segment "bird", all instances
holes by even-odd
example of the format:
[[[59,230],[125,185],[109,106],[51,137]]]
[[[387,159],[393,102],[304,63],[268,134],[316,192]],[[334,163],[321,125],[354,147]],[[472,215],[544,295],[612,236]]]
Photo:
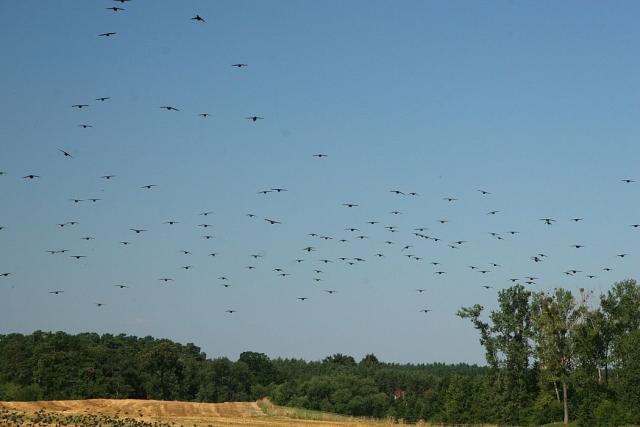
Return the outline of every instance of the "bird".
[[[207,228],[212,227],[212,225],[211,224],[201,223],[203,224],[199,224],[198,227]]]
[[[182,266],[179,268],[186,270],[188,270],[194,267],[191,265],[187,265],[186,266]]]
[[[325,290],[323,291],[329,294],[333,294],[337,292],[338,291],[332,290]]]
[[[237,310],[229,309],[231,310],[226,310],[226,313],[232,314],[237,312]]]
[[[476,190],[481,193],[483,195],[490,195],[491,193],[487,191],[480,189]]]
[[[584,245],[576,244],[572,245],[573,248],[579,249],[584,247]]]
[[[217,256],[217,253],[209,253],[208,255],[213,257]]]
[[[268,222],[272,225],[277,224],[282,224],[281,222],[276,220],[265,218],[263,219]]]
[[[247,213],[246,216],[250,218],[255,218],[256,216],[256,215],[251,213]]]
[[[144,189],[151,189],[155,187],[157,187],[157,185],[153,184],[148,184],[150,185],[145,185],[139,188]]]
[[[415,192],[409,192],[408,195],[416,197],[417,196],[419,196],[419,193]]]
[[[40,178],[40,176],[38,175],[30,174],[22,177],[23,179],[27,179],[32,180],[36,178]]]
[[[453,202],[458,200],[457,199],[453,197],[444,197],[443,200],[445,200],[449,202]]]
[[[142,229],[137,229],[131,228],[128,230],[135,232],[136,234],[140,234],[147,231],[148,230]]]
[[[69,257],[76,259],[76,260],[80,260],[82,258],[86,258],[86,256],[80,255],[72,255]]]
[[[85,237],[81,237],[81,240],[85,240],[87,241],[92,240],[96,239],[95,238],[91,236],[87,236]]]
[[[328,155],[319,153],[320,154],[314,154],[313,157],[316,157],[320,159],[326,157],[328,157]]]
[[[65,292],[63,291],[65,290],[55,290],[53,291],[49,291],[50,294],[58,295]]]
[[[248,116],[250,117],[246,117],[244,118],[252,121],[255,122],[258,120],[264,119],[263,117],[257,116]]]
[[[547,225],[552,225],[553,222],[555,222],[555,220],[550,218],[543,218],[539,220],[542,221]]]
[[[342,205],[349,208],[356,207],[360,206],[359,205],[354,203],[343,203]]]
[[[629,255],[625,253],[621,254],[615,255],[620,258],[623,258]]]
[[[112,10],[114,12],[122,11],[126,10],[126,9],[118,7],[107,7],[104,9],[108,10]]]
[[[418,293],[422,293],[426,291],[426,289],[417,289],[416,290]]]
[[[100,97],[95,99],[97,101],[103,102],[110,99],[110,97]]]
[[[110,37],[115,35],[118,33],[114,32],[107,32],[97,35],[99,36],[106,37]]]
[[[6,273],[0,273],[0,276],[3,277],[7,277],[13,274],[9,272],[4,272]]]
[[[298,297],[297,300],[304,301],[310,299],[307,297]]]
[[[128,288],[128,286],[123,284],[118,284],[120,285],[114,285],[114,287],[119,287],[117,288],[123,289]]]
[[[107,180],[109,180],[117,176],[115,175],[104,175],[99,178],[101,178]]]
[[[181,250],[179,251],[185,255],[190,255],[193,254],[189,251],[185,250]]]
[[[168,106],[162,106],[159,108],[167,110],[168,111],[180,111],[180,110],[172,106],[166,105]]]
[[[231,64],[232,68],[233,67],[239,68],[248,67],[248,64],[244,63],[237,63],[235,64]]]
[[[79,124],[76,126],[83,128],[83,129],[92,128],[93,126],[94,125],[86,124]]]
[[[310,246],[308,247],[306,247],[301,250],[308,252],[315,251],[315,248]]]
[[[422,312],[426,314],[427,313],[433,311],[432,309],[421,309],[420,312]]]
[[[166,283],[170,281],[174,281],[174,279],[172,278],[165,278],[167,277],[163,278],[157,279]]]
[[[491,211],[486,214],[490,215],[495,215],[501,211],[497,210],[493,210],[495,211]]]
[[[76,108],[80,109],[90,106],[87,104],[76,104],[71,106],[74,108]]]
[[[198,115],[204,118],[210,117],[212,115],[208,113],[202,113],[198,114]]]
[[[69,200],[75,203],[79,203],[85,201],[82,199],[72,199],[74,198],[70,199]]]
[[[215,237],[212,235],[204,235],[202,236],[201,237],[207,240],[209,240]]]
[[[199,214],[199,215],[203,216],[207,216],[213,213],[213,211],[206,211]]]
[[[488,289],[492,289],[492,286],[486,285],[481,285],[481,287],[482,287],[488,290]]]
[[[584,219],[582,218],[570,218],[570,221],[577,222],[581,221]]]
[[[271,191],[274,191],[278,193],[283,192],[289,191],[287,189],[281,188],[272,188]]]
[[[172,225],[179,224],[179,222],[174,220],[168,220],[170,221],[165,221],[164,224]]]
[[[121,241],[119,242],[125,246],[130,244],[130,242],[126,241]]]
[[[405,193],[399,190],[390,190],[390,192],[395,194],[398,195],[405,195]]]
[[[90,198],[86,200],[93,202],[94,203],[97,203],[95,202],[102,200],[99,198]]]
[[[630,179],[623,179],[620,181],[627,183],[634,183],[637,181]]]
[[[198,14],[195,15],[195,16],[191,18],[191,20],[200,22],[205,23],[207,22]]]
[[[104,303],[95,302],[94,304],[98,307],[101,307],[105,305]]]

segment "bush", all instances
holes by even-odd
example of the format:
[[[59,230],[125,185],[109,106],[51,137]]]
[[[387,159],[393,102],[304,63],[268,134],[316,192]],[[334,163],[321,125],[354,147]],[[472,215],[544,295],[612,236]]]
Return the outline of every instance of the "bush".
[[[563,410],[562,403],[557,400],[554,396],[547,394],[541,394],[535,401],[531,409],[530,423],[536,425],[541,425],[556,422],[563,419]]]

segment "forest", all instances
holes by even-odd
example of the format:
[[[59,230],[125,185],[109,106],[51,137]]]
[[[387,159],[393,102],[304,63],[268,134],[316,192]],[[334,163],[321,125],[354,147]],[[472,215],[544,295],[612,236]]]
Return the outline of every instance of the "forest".
[[[382,362],[372,353],[358,361],[349,355],[333,354],[319,361],[273,358],[258,352],[244,351],[235,362],[226,358],[210,358],[194,344],[180,344],[164,339],[92,333],[71,334],[37,331],[29,335],[15,334],[0,335],[0,400],[37,400],[103,398],[128,398],[197,401],[205,402],[250,401],[267,397],[277,404],[358,416],[395,418],[410,422],[421,420],[449,423],[493,423],[503,425],[536,425],[561,421],[576,421],[579,426],[640,424],[640,288],[634,279],[614,284],[606,293],[596,296],[581,289],[576,294],[561,288],[548,292],[533,292],[518,284],[498,291],[496,308],[487,313],[481,305],[460,308],[457,315],[475,328],[486,354],[486,366],[459,364],[398,364]]]

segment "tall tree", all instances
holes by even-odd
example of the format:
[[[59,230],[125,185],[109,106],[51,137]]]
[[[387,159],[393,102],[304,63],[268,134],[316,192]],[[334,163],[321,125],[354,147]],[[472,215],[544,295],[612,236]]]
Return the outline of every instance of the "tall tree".
[[[585,313],[585,304],[578,304],[570,291],[558,287],[554,292],[549,294],[542,292],[535,294],[533,300],[534,321],[533,322],[536,340],[536,349],[543,373],[550,381],[559,381],[562,386],[562,395],[564,418],[564,424],[568,424],[569,420],[568,394],[572,371],[574,367],[575,347],[578,327]]]
[[[492,370],[493,381],[498,401],[495,405],[498,421],[507,423],[516,424],[523,421],[524,410],[534,398],[533,394],[535,381],[532,381],[532,372],[529,368],[529,362],[532,351],[530,340],[532,333],[531,326],[531,308],[530,303],[531,293],[519,284],[509,288],[501,290],[498,295],[499,308],[490,313],[490,324],[479,319],[484,308],[480,305],[460,309],[457,314],[462,318],[469,319],[480,334],[480,342],[485,348],[487,361]]]

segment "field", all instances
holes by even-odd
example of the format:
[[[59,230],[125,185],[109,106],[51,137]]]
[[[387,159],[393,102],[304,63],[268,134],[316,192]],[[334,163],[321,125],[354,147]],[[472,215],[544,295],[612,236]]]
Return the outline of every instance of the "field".
[[[90,400],[22,402],[0,402],[0,425],[6,426],[31,425],[45,426],[68,425],[84,425],[110,427],[183,426],[255,426],[283,427],[304,426],[326,427],[333,426],[366,427],[398,425],[390,421],[361,419],[320,412],[274,406],[267,399],[256,402],[203,403],[145,400],[122,400],[94,399]]]

